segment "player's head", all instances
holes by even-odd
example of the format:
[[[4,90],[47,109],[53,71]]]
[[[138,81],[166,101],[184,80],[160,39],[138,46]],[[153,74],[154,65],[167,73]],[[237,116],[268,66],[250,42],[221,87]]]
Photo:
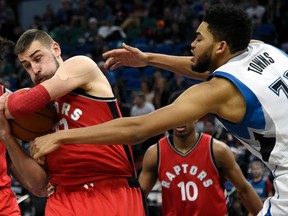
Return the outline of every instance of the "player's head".
[[[186,137],[192,133],[195,133],[195,122],[190,121],[190,122],[187,123],[174,128],[172,129],[174,130],[169,130],[169,133],[175,135],[173,136],[182,137]],[[180,90],[173,93],[172,93],[168,101],[169,104],[173,103],[184,91]]]
[[[226,6],[222,4],[218,4],[213,7],[209,8],[204,17],[202,21],[207,23],[209,32],[213,35],[214,41],[218,42],[221,41],[226,41],[232,54],[238,51],[245,50],[250,42],[252,34],[252,22],[247,13],[241,9],[236,7]]]
[[[24,32],[20,37],[16,44],[15,48],[15,52],[18,56],[21,63],[30,76],[31,80],[35,83],[38,84],[46,80],[51,78],[55,73],[57,69],[62,61],[61,56],[61,50],[59,45],[45,32],[41,30],[35,29],[31,29]]]
[[[196,32],[196,38],[191,45],[194,56],[192,70],[200,72],[212,71],[226,62],[225,58],[224,62],[222,59],[224,55],[230,55],[230,57],[237,52],[245,50],[250,42],[252,33],[252,23],[246,12],[238,8],[222,5],[224,4],[217,4],[210,7],[207,11],[203,19]],[[228,60],[230,58],[225,56]]]

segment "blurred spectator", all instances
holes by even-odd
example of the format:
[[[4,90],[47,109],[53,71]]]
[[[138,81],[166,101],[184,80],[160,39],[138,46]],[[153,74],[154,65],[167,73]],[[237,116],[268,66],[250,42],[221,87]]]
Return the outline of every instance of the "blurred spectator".
[[[255,27],[263,23],[263,19],[265,12],[265,7],[261,5],[260,5],[258,0],[251,0],[251,5],[246,8],[246,11],[249,16],[252,20],[252,22],[254,26]]]
[[[76,15],[77,19],[79,19],[83,22],[93,15],[92,11],[90,7],[88,7],[87,0],[76,0],[76,7],[74,9],[74,18]],[[97,13],[99,12],[98,10]]]
[[[125,39],[126,37],[126,35],[120,26],[117,26],[113,23],[115,22],[115,18],[114,16],[110,16],[106,18],[108,19],[106,20],[105,20],[104,24],[100,26],[98,30],[98,34],[105,40],[108,41],[112,41],[116,40]]]
[[[75,13],[73,9],[71,0],[61,0],[61,5],[56,14],[57,14],[57,17],[58,25],[64,24],[69,25],[71,22],[71,20]]]
[[[147,114],[155,110],[155,109],[154,105],[150,102],[146,101],[145,94],[144,96],[143,92],[138,92],[134,94],[133,105],[131,109],[130,117],[131,116],[137,116]]]
[[[93,5],[92,9],[91,7],[92,13],[91,15],[95,17],[98,21],[99,26],[103,25],[107,22],[106,21],[107,18],[112,16],[112,9],[110,5],[108,4],[106,4],[105,0],[98,0],[96,1],[92,1],[95,3],[92,3]]]
[[[55,26],[57,23],[57,16],[55,11],[54,10],[53,6],[51,4],[48,4],[47,3],[46,8],[44,12],[41,17],[42,19],[42,23],[43,29],[47,31],[51,31]]]
[[[17,22],[16,18],[16,14],[14,10],[9,6],[7,4],[6,0],[0,0],[0,33],[2,37],[6,37],[10,39],[10,38],[13,34],[13,29]]]
[[[252,186],[263,201],[268,197],[274,196],[273,195],[273,187],[272,183],[268,177],[269,176],[265,174],[265,167],[262,161],[259,160],[255,160],[250,163],[250,179],[249,181]]]
[[[94,17],[90,17],[87,24],[88,24],[87,28],[86,28],[83,36],[85,41],[85,43],[92,44],[92,46],[95,42],[95,38],[98,34],[98,20]]]
[[[141,90],[143,93],[147,102],[153,103],[154,97],[154,92],[152,87],[151,82],[150,82],[147,80],[142,80],[140,88],[141,88]]]
[[[170,93],[168,89],[168,84],[167,79],[166,79],[162,77],[156,80],[155,79],[154,90],[154,98],[153,103],[156,109],[160,108],[167,105],[168,104],[168,100],[170,96]]]
[[[171,77],[169,84],[171,93],[172,92],[179,91],[179,90],[183,91],[181,90],[186,90],[188,88],[192,85],[192,81],[191,81],[187,78],[179,74],[174,73],[172,79]]]

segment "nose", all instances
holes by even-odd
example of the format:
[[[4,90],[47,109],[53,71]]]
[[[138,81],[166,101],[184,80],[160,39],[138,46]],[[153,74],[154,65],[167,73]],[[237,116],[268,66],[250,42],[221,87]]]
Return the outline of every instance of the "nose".
[[[40,73],[40,68],[38,64],[36,63],[31,63],[31,66],[34,74],[36,75]]]
[[[191,42],[191,48],[194,49],[196,45],[196,40],[195,40]]]

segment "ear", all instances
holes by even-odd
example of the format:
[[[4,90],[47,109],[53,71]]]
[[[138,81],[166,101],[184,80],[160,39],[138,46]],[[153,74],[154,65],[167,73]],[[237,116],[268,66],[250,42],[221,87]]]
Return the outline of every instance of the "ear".
[[[57,58],[58,57],[61,56],[61,49],[60,45],[56,42],[53,42],[52,48],[53,52]]]
[[[222,53],[227,52],[228,49],[229,51],[229,48],[226,42],[227,41],[222,41],[218,42],[216,49],[216,53],[218,54]]]

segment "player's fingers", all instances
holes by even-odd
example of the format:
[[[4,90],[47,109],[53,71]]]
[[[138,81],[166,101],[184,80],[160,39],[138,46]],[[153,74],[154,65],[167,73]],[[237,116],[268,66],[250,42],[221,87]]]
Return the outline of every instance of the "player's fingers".
[[[4,109],[5,102],[8,95],[8,93],[4,93],[4,94],[0,96],[0,110],[3,111]]]
[[[109,70],[113,71],[114,70],[124,65],[120,62],[115,62],[114,64],[110,66]]]
[[[111,57],[112,56],[122,54],[120,53],[124,50],[122,49],[114,49],[103,53],[102,56],[102,57],[106,59]]]
[[[135,52],[139,49],[128,45],[124,43],[122,43],[122,47],[126,50],[133,53],[134,52]]]

